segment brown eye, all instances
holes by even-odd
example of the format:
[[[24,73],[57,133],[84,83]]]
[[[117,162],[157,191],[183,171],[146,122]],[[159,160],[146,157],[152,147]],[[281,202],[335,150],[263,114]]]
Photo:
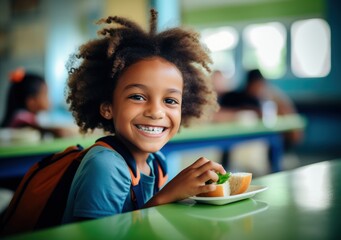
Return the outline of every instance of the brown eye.
[[[130,99],[138,101],[143,101],[146,99],[141,95],[136,94],[128,97],[130,98]]]
[[[171,98],[168,98],[163,101],[167,104],[175,105],[173,104],[178,104],[178,100],[177,102],[176,100]]]

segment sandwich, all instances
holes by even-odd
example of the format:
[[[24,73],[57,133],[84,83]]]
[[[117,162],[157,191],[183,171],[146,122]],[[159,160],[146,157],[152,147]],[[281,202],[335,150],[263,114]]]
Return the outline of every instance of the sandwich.
[[[217,173],[219,178],[217,182],[209,181],[205,183],[208,184],[216,184],[216,190],[209,192],[199,194],[196,196],[203,197],[224,197],[232,195],[240,194],[246,192],[251,182],[252,178],[252,173],[248,173],[244,172],[234,173],[229,172],[225,174],[223,174]]]

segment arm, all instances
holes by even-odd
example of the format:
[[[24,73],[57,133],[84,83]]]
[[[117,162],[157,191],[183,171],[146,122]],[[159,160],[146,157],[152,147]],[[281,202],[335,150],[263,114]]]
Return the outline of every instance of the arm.
[[[279,89],[272,86],[270,89],[271,99],[277,104],[278,110],[278,114],[280,115],[295,114],[296,112],[296,110],[293,101],[283,92]]]
[[[63,223],[67,223],[75,221],[80,221],[108,216],[120,213],[122,213],[128,194],[129,196],[131,181],[130,174],[125,161],[118,153],[105,147],[99,146],[95,146],[88,151],[77,170],[70,189],[69,196],[64,214]]]
[[[219,164],[211,161],[205,158],[199,158],[198,160],[188,167],[183,170],[166,185],[153,197],[148,201],[144,207],[150,207],[182,200],[187,198],[198,194],[215,190],[216,186],[214,184],[210,184],[206,185],[205,182],[212,179],[215,183],[218,179],[218,175],[215,173],[218,172],[225,174],[226,172],[223,167]]]
[[[278,107],[278,114],[283,116],[291,114],[296,114],[297,112],[294,102],[286,95],[278,89],[274,88],[273,89],[273,98],[276,103]],[[299,129],[295,130],[294,130],[287,132],[284,134],[285,138],[284,137],[286,147],[289,147],[298,143],[303,139],[304,135],[304,134],[303,130]]]
[[[45,127],[41,126],[37,120],[36,115],[30,112],[25,110],[21,110],[16,113],[10,123],[9,127],[17,128],[28,127],[29,127],[40,132],[41,135],[45,135],[47,133],[51,133],[55,137],[68,137],[74,135],[76,135],[76,131],[71,129],[72,128],[56,127]]]

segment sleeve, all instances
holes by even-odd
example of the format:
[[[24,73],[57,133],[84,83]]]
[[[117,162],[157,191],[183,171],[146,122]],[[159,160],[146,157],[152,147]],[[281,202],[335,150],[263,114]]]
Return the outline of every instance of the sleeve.
[[[14,116],[11,121],[9,125],[11,127],[22,127],[29,126],[36,127],[38,124],[36,118],[34,114],[27,111],[18,111]]]
[[[75,191],[74,194],[74,202],[73,217],[90,218],[97,218],[121,213],[125,202],[130,193],[131,180],[128,168],[124,159],[115,151],[102,147],[94,147],[85,156],[76,174],[74,184]]]

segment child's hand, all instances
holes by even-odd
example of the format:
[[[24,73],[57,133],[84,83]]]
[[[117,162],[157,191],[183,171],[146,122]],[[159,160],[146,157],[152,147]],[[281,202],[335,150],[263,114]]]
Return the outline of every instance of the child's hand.
[[[166,185],[160,191],[147,205],[150,206],[168,203],[185,199],[198,194],[215,190],[216,186],[213,184],[205,184],[208,180],[212,180],[215,183],[218,179],[218,175],[215,173],[218,172],[225,174],[226,172],[223,167],[219,164],[202,157],[195,162],[191,165],[183,170]]]

